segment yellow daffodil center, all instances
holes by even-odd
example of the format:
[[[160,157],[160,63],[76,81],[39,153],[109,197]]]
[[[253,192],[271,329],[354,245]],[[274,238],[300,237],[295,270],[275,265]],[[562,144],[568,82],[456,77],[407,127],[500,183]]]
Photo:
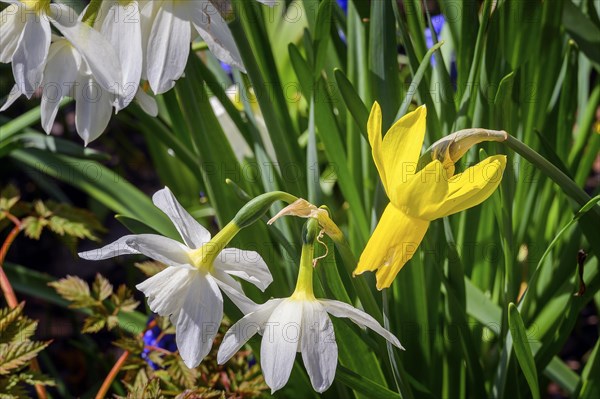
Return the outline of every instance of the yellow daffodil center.
[[[210,241],[199,248],[192,251],[188,254],[191,264],[200,270],[209,272],[213,270],[214,265],[213,264],[217,257],[236,234],[239,232],[240,228],[236,223],[231,222],[224,227],[218,234],[213,237]]]
[[[299,300],[315,300],[313,288],[313,266],[312,261],[314,253],[314,248],[312,243],[308,244],[304,244],[302,248],[299,273],[295,290],[291,297],[292,299]]]
[[[27,11],[33,11],[38,14],[45,13],[49,12],[50,4],[50,0],[22,0],[20,1],[24,4]]]

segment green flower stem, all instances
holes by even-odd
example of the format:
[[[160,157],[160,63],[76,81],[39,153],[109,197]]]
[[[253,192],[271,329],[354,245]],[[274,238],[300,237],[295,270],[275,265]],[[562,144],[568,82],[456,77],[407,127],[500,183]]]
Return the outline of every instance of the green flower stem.
[[[528,146],[514,137],[509,135],[505,142],[510,148],[537,167],[545,174],[561,187],[566,194],[578,203],[579,207],[585,206],[591,199],[588,194],[571,179],[545,158]],[[600,207],[594,206],[592,211],[596,217],[600,220]]]
[[[303,244],[302,248],[299,272],[295,290],[291,297],[299,300],[314,299],[313,280],[313,269],[312,260],[314,256],[314,244]]]
[[[304,224],[302,236],[303,242],[299,270],[296,287],[291,297],[292,298],[300,300],[313,300],[315,299],[313,287],[313,271],[314,267],[313,263],[314,253],[314,244],[319,234],[320,230],[319,224],[316,220],[311,218]]]
[[[88,25],[89,26],[93,27],[97,18],[102,2],[102,0],[91,0],[88,7],[82,20],[82,22]]]

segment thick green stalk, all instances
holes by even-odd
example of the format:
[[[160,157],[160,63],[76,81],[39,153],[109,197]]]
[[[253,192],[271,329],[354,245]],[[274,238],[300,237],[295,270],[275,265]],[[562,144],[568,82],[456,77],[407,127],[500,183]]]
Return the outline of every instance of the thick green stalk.
[[[591,199],[587,193],[558,168],[549,161],[534,150],[519,140],[514,137],[509,135],[505,143],[513,150],[537,167],[557,184],[559,185],[566,194],[578,203],[580,207],[585,206]],[[594,206],[592,213],[600,225],[600,207]]]

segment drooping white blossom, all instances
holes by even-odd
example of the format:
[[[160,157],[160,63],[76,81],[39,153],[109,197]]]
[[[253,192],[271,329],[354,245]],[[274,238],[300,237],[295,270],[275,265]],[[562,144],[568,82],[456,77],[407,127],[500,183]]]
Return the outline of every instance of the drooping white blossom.
[[[158,95],[171,89],[179,78],[183,75],[190,51],[190,44],[193,38],[192,29],[196,31],[206,43],[209,49],[219,60],[245,71],[240,55],[226,20],[223,16],[231,12],[231,1],[225,0],[200,0],[190,1],[168,0],[146,1],[142,9],[142,16],[148,23],[148,31],[144,34],[146,41],[146,75],[152,89]],[[269,5],[274,5],[274,0],[263,0],[259,2]]]
[[[117,112],[128,106],[138,93],[142,72],[144,56],[142,34],[142,21],[139,2],[135,0],[105,0],[101,4],[94,26],[107,40],[115,50],[122,70],[122,80],[119,85],[120,95],[116,99],[114,106]]]
[[[86,145],[100,136],[106,128],[111,118],[113,102],[120,101],[122,75],[119,60],[112,46],[99,32],[75,18],[69,13],[55,14],[54,24],[63,35],[63,37],[54,36],[43,72],[41,84],[42,91],[41,110],[41,124],[46,133],[50,134],[61,100],[65,97],[73,97],[76,102],[76,130]],[[12,90],[7,101],[0,110],[5,110],[23,93],[17,84]]]
[[[70,8],[59,4],[50,4],[50,0],[30,0],[26,1],[10,0],[0,0],[5,3],[10,3],[0,14],[0,63],[12,63],[13,76],[20,93],[24,94],[29,99],[41,84],[43,71],[48,55],[51,39],[51,19],[74,14]]]
[[[223,239],[229,240],[222,234],[211,239],[210,233],[195,220],[177,201],[169,189],[166,188],[157,192],[153,197],[153,203],[170,218],[181,236],[183,243],[166,237],[150,234],[128,235],[100,249],[78,254],[83,258],[91,260],[99,260],[127,254],[143,254],[168,266],[162,271],[136,286],[147,296],[150,309],[162,316],[168,316],[176,329],[176,340],[179,351],[186,365],[191,368],[196,367],[209,352],[221,322],[223,314],[223,291],[245,314],[253,311],[258,306],[244,295],[241,285],[232,276],[246,280],[263,290],[271,283],[272,277],[267,266],[258,253],[232,248],[223,248]]]
[[[343,302],[325,299],[316,299],[310,295],[296,297],[294,294],[291,298],[270,300],[242,318],[230,328],[224,337],[218,353],[218,361],[221,365],[228,360],[253,336],[258,332],[263,336],[261,344],[261,366],[265,381],[273,392],[282,388],[288,381],[297,352],[301,352],[303,361],[314,389],[318,392],[323,392],[329,388],[334,380],[338,357],[338,350],[333,327],[329,314],[341,318],[348,318],[361,327],[368,327],[399,348],[403,349],[397,338],[382,326],[370,315]]]

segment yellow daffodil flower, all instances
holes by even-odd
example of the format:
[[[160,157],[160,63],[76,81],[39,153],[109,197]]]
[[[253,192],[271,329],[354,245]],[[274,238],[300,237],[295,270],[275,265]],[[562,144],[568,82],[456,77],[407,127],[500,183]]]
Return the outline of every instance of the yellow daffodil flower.
[[[445,154],[433,151],[433,160],[418,171],[417,167],[426,129],[426,107],[422,106],[398,120],[388,131],[383,140],[381,135],[382,119],[380,105],[375,102],[368,121],[368,135],[372,150],[373,159],[390,202],[386,208],[376,228],[362,253],[353,275],[358,275],[368,271],[376,271],[377,286],[379,290],[390,286],[398,272],[415,253],[427,230],[431,221],[453,214],[480,204],[492,194],[499,184],[506,164],[506,156],[502,155],[491,156],[461,173],[454,175],[454,163],[457,159],[449,154],[449,146],[446,146]]]

